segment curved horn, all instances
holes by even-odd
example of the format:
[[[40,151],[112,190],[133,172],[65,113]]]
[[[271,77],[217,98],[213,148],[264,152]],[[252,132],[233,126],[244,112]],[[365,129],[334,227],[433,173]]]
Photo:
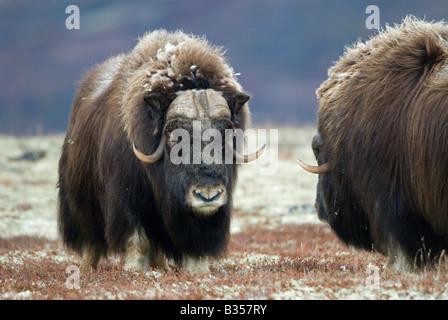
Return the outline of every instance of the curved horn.
[[[327,162],[321,165],[317,166],[308,165],[301,160],[299,159],[297,159],[298,162],[301,167],[305,170],[311,173],[317,174],[321,174],[328,173],[330,170],[329,163]]]
[[[261,148],[254,153],[253,153],[249,155],[241,155],[238,151],[234,149],[234,160],[238,163],[247,163],[257,159],[264,151],[266,146],[266,144],[264,144]]]
[[[134,142],[133,145],[133,149],[134,153],[138,159],[146,163],[154,163],[161,159],[164,153],[165,141],[165,137],[163,134],[158,147],[154,153],[150,155],[146,155],[139,151],[136,146]]]

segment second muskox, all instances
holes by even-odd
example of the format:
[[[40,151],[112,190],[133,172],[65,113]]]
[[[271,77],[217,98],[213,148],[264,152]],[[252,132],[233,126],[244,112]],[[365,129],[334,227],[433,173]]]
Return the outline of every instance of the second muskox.
[[[184,141],[199,132],[199,144],[192,138],[191,145],[198,146],[200,155],[207,146],[201,139],[208,129],[224,137],[227,130],[244,130],[249,124],[248,94],[244,92],[224,57],[222,48],[212,46],[203,38],[178,32],[170,33],[163,29],[144,35],[132,51],[109,59],[89,72],[81,83],[75,99],[59,164],[59,227],[65,244],[82,255],[81,269],[96,268],[100,258],[110,253],[125,252],[125,268],[145,269],[149,267],[167,268],[166,257],[192,272],[208,270],[208,257],[219,257],[224,254],[228,242],[233,190],[236,182],[238,163],[252,161],[263,151],[245,157],[231,148],[235,161],[204,162],[196,158],[195,152],[179,154],[187,150],[173,151],[178,143],[190,145],[190,141]],[[237,139],[233,137],[219,141],[223,149]],[[173,152],[177,157],[188,161],[180,162],[170,159]]]
[[[317,192],[316,207],[320,218],[328,222],[337,235],[346,243],[368,250],[375,250],[389,257],[388,266],[404,269],[425,265],[448,249],[448,25],[443,22],[431,23],[407,16],[398,26],[388,27],[365,43],[360,42],[346,49],[345,53],[334,66],[329,69],[329,76],[317,91],[320,106],[318,114],[318,131],[312,145],[319,166],[311,166],[301,163],[306,170],[319,174]]]

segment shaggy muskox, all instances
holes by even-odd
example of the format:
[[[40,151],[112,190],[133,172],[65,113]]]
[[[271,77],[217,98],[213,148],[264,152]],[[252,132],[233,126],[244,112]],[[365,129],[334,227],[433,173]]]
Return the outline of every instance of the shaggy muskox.
[[[125,253],[125,268],[145,269],[149,267],[167,268],[167,258],[192,272],[208,270],[208,257],[220,257],[225,252],[228,242],[233,190],[236,182],[238,163],[252,161],[263,151],[245,157],[232,148],[235,161],[218,161],[206,163],[184,149],[177,150],[174,154],[187,161],[173,161],[171,152],[179,142],[190,144],[183,132],[192,137],[199,129],[199,144],[192,141],[202,151],[207,146],[201,138],[207,129],[214,130],[224,137],[226,130],[245,129],[249,123],[248,95],[243,91],[231,68],[225,61],[222,48],[210,46],[205,39],[179,32],[171,33],[159,30],[143,36],[132,51],[109,59],[89,72],[81,83],[75,99],[59,164],[59,228],[65,244],[82,255],[81,269],[96,268],[100,258],[110,253]],[[231,135],[230,139],[222,139],[222,147],[232,144],[236,137]]]
[[[363,249],[374,250],[388,256],[388,267],[407,269],[422,266],[442,255],[448,246],[448,25],[442,22],[430,23],[408,16],[398,26],[388,27],[365,43],[358,43],[346,49],[345,54],[329,70],[329,77],[316,92],[320,103],[318,114],[318,131],[311,145],[318,162],[317,167],[300,163],[304,169],[319,174],[317,190],[316,207],[320,218],[327,221],[338,236],[347,243]]]

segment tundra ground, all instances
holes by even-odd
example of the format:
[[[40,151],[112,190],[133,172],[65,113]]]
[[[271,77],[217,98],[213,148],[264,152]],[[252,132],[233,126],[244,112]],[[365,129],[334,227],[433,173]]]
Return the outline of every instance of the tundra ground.
[[[191,275],[173,266],[168,271],[152,270],[141,272],[123,270],[122,257],[114,256],[101,262],[97,272],[77,273],[81,258],[64,248],[57,233],[56,209],[57,201],[57,167],[63,136],[44,136],[27,138],[0,136],[0,299],[274,299],[278,300],[295,299],[448,299],[448,272],[445,260],[420,272],[405,272],[391,273],[385,269],[386,259],[378,254],[356,250],[345,245],[334,235],[328,226],[318,221],[314,208],[314,200],[317,177],[299,168],[296,161],[299,156],[306,162],[315,163],[310,144],[316,129],[311,127],[278,129],[278,162],[248,164],[242,166],[235,195],[230,244],[225,258],[211,261],[210,273]],[[45,155],[36,161],[20,159],[27,151],[45,151]],[[275,144],[271,143],[266,151],[269,156],[274,157]],[[263,167],[272,174],[265,175],[259,172]]]

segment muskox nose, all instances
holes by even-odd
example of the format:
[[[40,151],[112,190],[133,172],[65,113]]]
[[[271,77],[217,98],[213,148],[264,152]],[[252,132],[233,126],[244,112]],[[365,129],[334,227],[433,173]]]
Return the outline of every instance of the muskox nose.
[[[223,206],[227,201],[227,195],[225,187],[222,184],[217,186],[208,187],[202,186],[195,186],[191,187],[189,194],[187,196],[187,203],[192,209],[196,213],[202,215],[207,215],[212,214],[217,211],[219,207]]]
[[[193,191],[195,196],[200,200],[201,200],[205,202],[211,202],[217,200],[222,195],[224,190],[220,187],[216,187],[214,188],[208,188],[196,189]]]

